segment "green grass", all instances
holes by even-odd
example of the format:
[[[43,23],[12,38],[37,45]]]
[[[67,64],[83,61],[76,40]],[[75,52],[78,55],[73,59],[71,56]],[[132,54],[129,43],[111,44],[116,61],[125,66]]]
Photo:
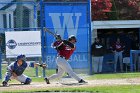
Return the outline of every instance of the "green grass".
[[[32,78],[33,82],[44,82],[42,71],[42,68],[40,67],[38,67],[38,76],[40,76],[40,78],[36,77],[36,69],[34,68],[30,68],[30,67],[26,69],[24,73],[26,75]],[[3,79],[6,72],[7,65],[5,64],[3,64],[2,67],[2,77]],[[55,73],[55,70],[46,69],[46,73],[48,77],[49,76]],[[15,80],[11,80],[13,81],[9,81],[12,82],[18,82]],[[3,80],[0,80],[0,84],[2,81]]]
[[[91,75],[90,77],[86,78],[90,80],[97,79],[118,79],[122,78],[120,79],[125,78],[135,78],[140,77],[140,73],[139,72],[135,72],[133,73],[120,73],[106,74],[99,74]]]
[[[139,93],[140,91],[140,86],[99,86],[97,87],[80,87],[76,88],[78,87],[74,88],[76,87],[72,88],[56,88],[44,89],[43,92],[85,92],[100,93]]]
[[[111,73],[107,74],[97,74],[91,75],[85,79],[91,80],[96,79],[113,79],[128,78],[135,78],[140,77],[140,73],[139,72],[135,72],[133,73],[115,73],[109,74]],[[38,78],[36,77],[35,68],[27,68],[24,73],[26,75],[34,79],[32,80],[35,81],[44,81],[40,79],[42,78]],[[53,69],[54,70],[50,69],[46,69],[46,75],[49,76],[55,73],[55,70]],[[2,65],[2,77],[4,77],[6,70],[7,65],[3,64],[5,65]],[[38,76],[39,76],[43,77],[42,72],[42,68],[38,67]]]
[[[140,93],[140,86],[136,85],[132,86],[133,85],[126,85],[122,86],[123,85],[119,86],[105,86],[91,87],[93,86],[85,87],[69,87],[65,88],[67,87],[55,88],[46,88],[48,87],[40,89],[39,87],[39,89],[27,90],[16,90],[15,92],[15,90],[11,92],[10,90],[10,92],[8,91],[2,92],[5,93],[16,93],[21,92],[19,93],[24,92],[31,92],[29,93],[34,92],[77,92],[75,93],[79,92],[83,92],[98,93]]]
[[[8,92],[12,93],[23,92],[84,92],[101,93],[140,93],[140,85],[126,85],[108,86],[104,85],[106,86],[90,86],[86,87],[82,86],[76,87],[61,87],[57,88],[59,87],[54,88],[48,87],[35,89],[29,90],[24,90],[26,89],[20,90],[16,90],[10,91],[6,90],[5,93]],[[90,76],[85,78],[86,80],[89,79],[87,80],[103,79],[112,79],[133,78],[137,78],[139,77],[140,79],[140,73],[138,72],[134,72],[136,73],[120,73],[104,74],[100,74],[90,75]],[[39,67],[38,71],[38,75],[41,76],[40,78],[36,77],[35,70],[34,68],[30,68],[26,69],[24,74],[30,77],[31,77],[33,82],[44,82],[42,75],[42,68]],[[51,69],[47,70],[49,69],[46,70],[46,75],[49,76],[53,74],[54,72],[55,74],[55,70],[49,70]],[[4,78],[4,75],[6,71],[6,65],[2,65],[3,69],[2,67],[2,75]],[[13,82],[18,82],[15,80],[13,80],[8,83]],[[0,80],[0,84],[2,81],[3,80]]]

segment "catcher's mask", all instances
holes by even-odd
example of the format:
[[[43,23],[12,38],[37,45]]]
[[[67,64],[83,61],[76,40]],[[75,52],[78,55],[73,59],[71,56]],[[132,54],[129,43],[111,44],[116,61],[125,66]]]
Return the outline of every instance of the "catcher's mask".
[[[21,55],[17,56],[17,61],[20,60],[26,61],[24,60],[26,59],[25,55]]]

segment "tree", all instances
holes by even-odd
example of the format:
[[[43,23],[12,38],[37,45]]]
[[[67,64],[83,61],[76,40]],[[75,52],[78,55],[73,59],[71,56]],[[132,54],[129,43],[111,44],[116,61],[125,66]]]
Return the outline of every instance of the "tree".
[[[91,1],[92,9],[92,20],[138,20],[140,19],[139,15],[140,17],[140,0],[93,0]]]
[[[136,20],[140,19],[139,15],[140,17],[140,0],[115,0],[116,5],[118,12],[119,16],[118,14],[119,18],[119,19],[124,20]]]
[[[91,0],[92,12],[92,20],[97,20],[108,19],[108,15],[107,17],[106,13],[111,11],[112,5],[111,0]]]

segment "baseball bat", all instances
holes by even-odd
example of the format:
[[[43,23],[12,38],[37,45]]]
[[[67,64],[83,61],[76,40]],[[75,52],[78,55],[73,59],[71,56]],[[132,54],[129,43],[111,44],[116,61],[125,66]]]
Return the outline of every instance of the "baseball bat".
[[[48,29],[49,28],[44,27],[44,31],[47,32],[55,37],[57,37],[57,35]]]

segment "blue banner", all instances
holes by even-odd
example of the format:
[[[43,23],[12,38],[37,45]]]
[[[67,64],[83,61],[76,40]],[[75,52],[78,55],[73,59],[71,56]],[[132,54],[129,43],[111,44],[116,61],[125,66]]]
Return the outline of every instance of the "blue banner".
[[[76,51],[74,53],[71,57],[69,61],[71,64],[73,68],[87,68],[88,66],[88,29],[87,12],[87,5],[81,4],[83,5],[71,5],[73,6],[67,5],[46,5],[45,8],[45,26],[49,29],[54,33],[60,34],[63,39],[68,39],[68,36],[73,35],[75,35],[77,39],[76,47]],[[54,62],[56,61],[54,59],[56,55],[56,50],[51,48],[51,43],[55,41],[55,38],[51,35],[48,33],[46,33],[46,49],[47,57],[46,55],[47,63],[49,63],[50,64],[52,68],[56,66]]]

